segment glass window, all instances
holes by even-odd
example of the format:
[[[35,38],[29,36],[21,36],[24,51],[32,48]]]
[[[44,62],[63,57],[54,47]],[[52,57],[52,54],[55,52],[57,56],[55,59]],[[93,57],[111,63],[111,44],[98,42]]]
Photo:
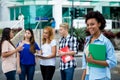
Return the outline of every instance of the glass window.
[[[36,17],[47,18],[51,18],[52,16],[52,6],[50,5],[43,5],[45,6],[41,5],[36,6],[32,5],[33,6],[25,6],[11,7],[10,10],[10,19],[13,20],[18,18],[19,13],[22,13],[24,15],[25,25],[25,29],[28,28],[35,28],[37,23],[39,22],[37,20],[36,22]],[[41,29],[42,28],[48,24],[48,21],[46,25],[46,22],[40,22],[42,23],[41,27],[42,25]]]
[[[63,7],[62,10],[62,12],[63,22],[67,22],[67,23],[71,24],[71,12],[70,14],[71,8],[67,7]],[[79,18],[82,19],[83,19],[84,15],[88,13],[89,11],[93,11],[93,8],[84,8],[76,7],[79,11]]]
[[[48,19],[52,17],[52,6],[50,5],[46,5],[42,6],[36,6],[36,17],[40,17],[39,18],[47,20]],[[49,25],[49,22],[43,20],[42,22],[41,20],[41,24],[40,28],[44,28],[44,27]]]

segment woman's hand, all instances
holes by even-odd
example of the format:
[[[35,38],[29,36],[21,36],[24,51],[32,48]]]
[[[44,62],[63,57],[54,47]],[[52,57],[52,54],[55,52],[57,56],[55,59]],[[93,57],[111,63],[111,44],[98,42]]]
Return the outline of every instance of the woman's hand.
[[[23,40],[20,44],[19,42],[19,46],[15,49],[18,51],[20,51],[24,49],[23,44],[24,46],[24,44]]]
[[[19,51],[23,50],[23,46],[19,46],[15,49],[18,51]]]
[[[35,54],[36,59],[37,58],[44,59],[49,59],[49,56],[44,56],[40,54]]]
[[[61,56],[65,55],[66,53],[60,50],[58,50],[58,55]]]
[[[87,62],[93,63],[94,60],[91,54],[89,55],[91,56],[86,57]]]
[[[93,59],[92,54],[91,56],[91,53],[89,57],[86,57],[87,62],[88,62],[101,65],[104,66],[109,66],[107,62],[105,61],[97,60]]]
[[[17,73],[20,74],[21,74],[21,68],[19,67],[17,67]]]

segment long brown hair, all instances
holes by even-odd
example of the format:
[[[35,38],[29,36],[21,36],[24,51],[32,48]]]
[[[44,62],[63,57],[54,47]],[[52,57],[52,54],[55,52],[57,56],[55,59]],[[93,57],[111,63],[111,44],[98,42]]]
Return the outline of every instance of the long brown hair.
[[[33,29],[27,29],[24,31],[29,31],[31,33],[30,42],[30,51],[34,54],[36,52],[35,47],[35,43],[34,34],[32,30]],[[24,39],[25,39],[25,38],[24,37]]]
[[[43,30],[43,31],[46,30],[48,31],[49,39],[48,43],[49,43],[53,40],[54,36],[53,34],[53,30],[50,26],[46,26]],[[42,36],[42,44],[46,43],[46,39]]]
[[[0,42],[0,57],[1,55],[2,47],[2,43],[6,40],[7,41],[15,48],[14,44],[10,41],[10,32],[13,30],[9,28],[4,28],[2,32],[2,36]]]

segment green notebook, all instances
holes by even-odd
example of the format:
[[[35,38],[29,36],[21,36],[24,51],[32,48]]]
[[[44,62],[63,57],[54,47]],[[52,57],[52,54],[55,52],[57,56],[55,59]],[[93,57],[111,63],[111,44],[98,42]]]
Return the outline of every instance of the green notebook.
[[[93,58],[93,59],[98,60],[105,61],[106,59],[106,49],[105,45],[95,44],[89,44],[89,54],[91,54]],[[102,68],[106,67],[98,64],[96,64],[92,63],[88,63],[88,66],[97,67]]]

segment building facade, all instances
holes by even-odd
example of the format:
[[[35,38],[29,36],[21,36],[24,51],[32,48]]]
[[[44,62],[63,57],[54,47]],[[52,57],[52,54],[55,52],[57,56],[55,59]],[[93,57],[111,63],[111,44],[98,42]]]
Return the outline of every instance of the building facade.
[[[90,10],[96,11],[96,10],[101,12],[107,20],[108,19],[118,21],[119,21],[120,17],[120,0],[1,0],[0,3],[0,21],[7,21],[14,20],[18,20],[19,13],[22,13],[24,16],[25,24],[25,28],[35,28],[37,24],[37,23],[41,21],[41,28],[42,28],[47,25],[49,25],[50,24],[46,21],[44,21],[44,19],[48,19],[52,17],[55,19],[56,23],[56,29],[60,28],[59,27],[59,24],[63,22],[61,21],[68,22],[70,25],[71,21],[71,16],[70,12],[72,8],[72,7],[76,8],[80,10],[80,17],[79,15],[78,19],[82,19],[86,13],[87,14]]]

